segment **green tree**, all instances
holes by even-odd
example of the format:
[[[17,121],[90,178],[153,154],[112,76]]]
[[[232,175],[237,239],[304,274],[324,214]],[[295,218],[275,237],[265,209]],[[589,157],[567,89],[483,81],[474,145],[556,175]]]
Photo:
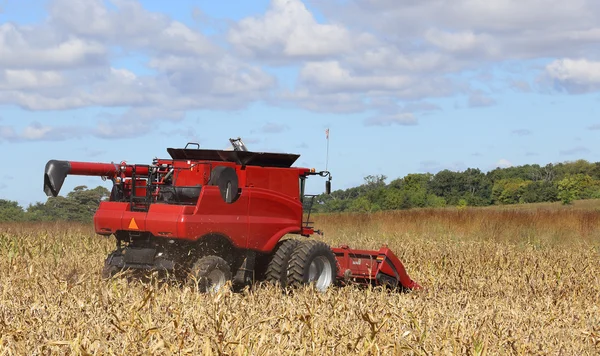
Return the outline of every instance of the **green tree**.
[[[492,189],[492,201],[496,204],[515,204],[524,202],[521,199],[525,189],[532,181],[521,179],[523,178],[509,178],[505,179],[502,179],[496,182],[495,183]]]
[[[594,182],[590,176],[579,173],[580,174],[570,175],[570,174],[558,182],[558,198],[566,205],[571,204],[573,200],[580,199],[585,190],[589,188]]]
[[[523,188],[522,194],[520,200],[525,203],[551,202],[558,201],[558,190],[556,184],[548,181],[541,180],[532,182]]]
[[[473,206],[485,206],[490,204],[491,200],[491,195],[492,185],[490,179],[478,169],[469,168],[462,173],[462,187],[459,187],[459,194],[466,200],[468,205]]]
[[[405,191],[400,189],[393,188],[389,188],[382,204],[382,208],[385,210],[393,210],[408,209],[411,207],[409,199]]]
[[[349,206],[349,210],[352,212],[359,212],[364,213],[371,212],[372,210],[372,205],[371,203],[366,197],[362,196],[352,201]]]
[[[110,193],[106,188],[99,186],[93,189],[89,189],[85,186],[78,186],[68,193],[66,197],[60,196],[48,198],[46,202],[33,204],[29,206],[25,215],[26,219],[30,221],[67,221],[90,222],[101,201],[106,199]]]
[[[4,222],[15,221],[23,221],[25,218],[25,213],[22,207],[16,201],[12,201],[0,199],[0,221]]]
[[[436,196],[437,195],[432,194],[428,194],[427,197],[426,206],[429,207],[437,208],[441,207],[445,207],[447,204],[444,198]]]

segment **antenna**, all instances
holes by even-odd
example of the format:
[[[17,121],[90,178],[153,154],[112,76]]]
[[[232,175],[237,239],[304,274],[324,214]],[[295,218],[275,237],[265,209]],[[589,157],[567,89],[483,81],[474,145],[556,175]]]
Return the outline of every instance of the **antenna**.
[[[328,164],[329,146],[329,128],[328,128],[325,130],[327,143],[326,160],[326,165],[325,169],[327,172]]]

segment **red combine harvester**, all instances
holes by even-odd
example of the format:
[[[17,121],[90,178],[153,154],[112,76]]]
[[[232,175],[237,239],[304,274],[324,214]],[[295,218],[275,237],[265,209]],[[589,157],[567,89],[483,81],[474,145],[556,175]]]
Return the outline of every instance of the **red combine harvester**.
[[[44,190],[48,196],[57,197],[67,175],[101,176],[112,180],[113,186],[109,200],[101,202],[94,216],[96,234],[116,237],[116,248],[106,259],[102,275],[107,278],[124,269],[164,270],[192,278],[201,291],[217,290],[230,280],[235,286],[244,286],[259,280],[266,280],[285,287],[313,283],[318,290],[324,291],[334,284],[360,283],[412,290],[422,288],[408,276],[400,260],[385,246],[378,251],[355,250],[348,247],[332,248],[319,240],[283,238],[289,233],[309,237],[315,233],[322,234],[309,220],[314,195],[304,194],[306,178],[313,175],[330,178],[326,181],[326,194],[331,192],[331,172],[291,166],[300,155],[248,151],[240,138],[230,140],[233,147],[229,150],[200,149],[199,144],[189,143],[183,148],[168,148],[171,159],[154,159],[151,165],[75,162],[50,160],[45,167]],[[306,206],[308,211],[304,220]]]

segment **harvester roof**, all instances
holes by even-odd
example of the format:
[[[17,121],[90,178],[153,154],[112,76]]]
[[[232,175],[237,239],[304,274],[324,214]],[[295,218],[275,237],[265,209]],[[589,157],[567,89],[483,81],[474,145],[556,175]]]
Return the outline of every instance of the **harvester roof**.
[[[289,168],[301,156],[297,154],[280,153],[227,150],[203,149],[177,148],[167,148],[167,151],[170,155],[172,159],[181,159],[213,161],[232,162],[242,165],[257,166],[272,167]]]

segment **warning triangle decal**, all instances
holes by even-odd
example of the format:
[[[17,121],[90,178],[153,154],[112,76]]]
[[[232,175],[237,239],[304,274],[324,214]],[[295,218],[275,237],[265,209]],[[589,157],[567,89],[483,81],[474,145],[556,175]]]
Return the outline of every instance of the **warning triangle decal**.
[[[138,230],[139,228],[134,218],[132,218],[129,225],[129,229],[133,229]]]

